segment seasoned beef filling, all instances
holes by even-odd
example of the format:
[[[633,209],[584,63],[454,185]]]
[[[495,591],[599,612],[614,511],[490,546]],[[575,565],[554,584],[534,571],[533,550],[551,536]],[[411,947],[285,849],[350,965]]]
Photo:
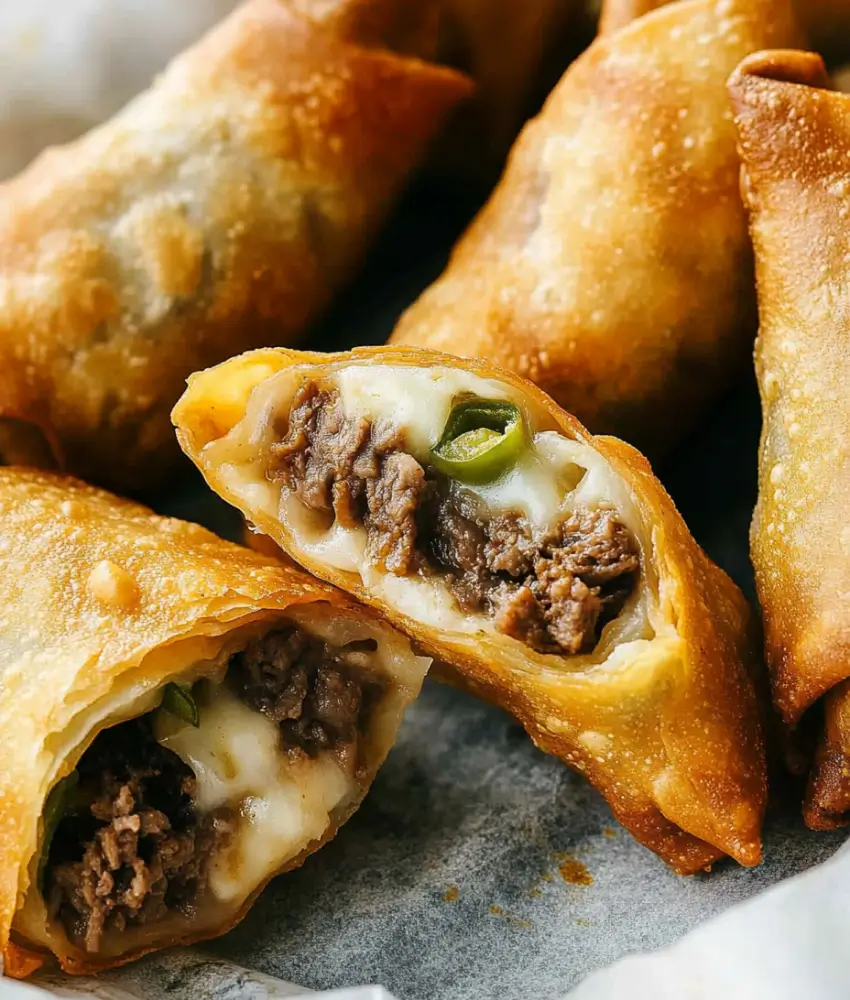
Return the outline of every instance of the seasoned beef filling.
[[[188,913],[206,885],[209,859],[230,835],[232,827],[225,814],[197,818],[192,804],[195,786],[194,774],[176,755],[155,742],[149,719],[144,717],[102,731],[77,766],[80,780],[68,813],[60,821],[52,841],[45,873],[45,895],[50,915],[61,920],[70,938],[91,953],[99,949],[104,933],[158,921],[171,912]]]
[[[420,542],[430,554],[432,565],[442,570],[462,610],[493,614],[498,630],[523,642],[539,652],[575,654],[592,651],[604,626],[618,615],[632,590],[639,572],[639,556],[632,536],[611,511],[579,509],[549,532],[534,533],[525,519],[511,515],[482,520],[466,507],[462,494],[435,495],[422,510]]]
[[[354,745],[385,685],[383,681],[369,672],[365,662],[375,645],[372,640],[335,647],[295,627],[288,627],[254,640],[245,650],[232,656],[227,679],[243,702],[279,724],[284,745],[288,748],[298,748],[312,755],[327,749],[339,749]]]
[[[634,587],[640,570],[637,543],[613,511],[582,509],[547,533],[535,532],[524,518],[515,515],[487,518],[477,512],[473,501],[406,453],[402,430],[344,415],[338,392],[305,380],[295,394],[285,434],[270,449],[270,476],[279,480],[309,509],[333,516],[344,526],[365,525],[368,559],[394,575],[440,572],[463,610],[491,613],[500,632],[517,638],[539,652],[575,654],[592,651],[605,624],[617,616]]]
[[[285,437],[271,446],[272,475],[283,480],[305,506],[312,510],[332,515],[345,527],[366,525],[369,558],[393,574],[406,575],[415,567],[416,513],[427,487],[424,470],[404,449],[404,437],[399,429],[366,420],[345,418],[337,390],[323,391],[313,382],[305,382],[299,388],[294,398]]]

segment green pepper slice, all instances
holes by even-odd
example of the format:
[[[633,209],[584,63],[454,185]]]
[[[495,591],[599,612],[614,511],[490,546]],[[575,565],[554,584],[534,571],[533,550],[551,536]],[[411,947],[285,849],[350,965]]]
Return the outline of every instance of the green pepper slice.
[[[161,707],[170,714],[197,728],[199,724],[199,713],[197,705],[190,691],[175,683],[168,683],[165,687]]]
[[[431,451],[432,462],[438,470],[451,478],[462,482],[482,484],[494,481],[514,466],[529,442],[520,409],[511,402],[476,398],[463,401],[453,407],[440,439]]]
[[[43,889],[44,875],[52,841],[59,823],[67,811],[71,798],[79,783],[79,773],[75,770],[55,784],[48,795],[42,815],[43,829],[42,849],[37,870],[37,883],[40,889]]]

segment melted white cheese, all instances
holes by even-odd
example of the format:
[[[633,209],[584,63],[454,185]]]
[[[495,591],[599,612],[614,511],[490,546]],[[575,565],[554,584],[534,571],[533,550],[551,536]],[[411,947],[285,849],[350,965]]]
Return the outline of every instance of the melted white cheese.
[[[220,901],[243,900],[260,882],[327,830],[332,811],[357,792],[357,785],[330,754],[314,759],[301,756],[289,758],[281,752],[278,725],[245,705],[224,686],[218,688],[211,704],[201,709],[199,727],[181,723],[162,711],[156,716],[158,742],[178,755],[195,773],[197,784],[196,805],[200,813],[208,813],[223,806],[240,809],[237,830],[228,848],[214,858],[210,873],[210,889]]]

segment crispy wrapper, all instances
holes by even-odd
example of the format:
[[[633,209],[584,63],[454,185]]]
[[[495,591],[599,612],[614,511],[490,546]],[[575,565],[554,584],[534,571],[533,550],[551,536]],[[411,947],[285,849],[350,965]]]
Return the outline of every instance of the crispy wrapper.
[[[850,4],[845,0],[793,0],[795,13],[806,34],[807,39],[814,48],[837,57],[850,57],[850,44],[844,40],[850,29]],[[647,13],[681,0],[604,0],[599,27],[601,35],[614,32]]]
[[[569,69],[538,116],[522,131],[496,192],[454,250],[446,271],[401,318],[391,342],[489,358],[533,380],[595,433],[615,433],[657,457],[746,366],[756,325],[751,253],[738,186],[738,163],[725,83],[743,56],[766,45],[789,44],[795,34],[785,0],[688,0],[595,42]]]
[[[604,794],[621,823],[679,872],[690,873],[707,866],[727,852],[748,866],[760,860],[760,830],[766,794],[765,765],[757,702],[748,671],[752,653],[749,609],[740,591],[700,550],[647,463],[633,448],[613,438],[593,437],[533,384],[490,364],[416,349],[378,348],[328,355],[279,350],[256,351],[194,376],[173,414],[182,446],[212,487],[305,567],[377,608],[433,657],[451,665],[458,682],[516,715],[537,745],[582,773]],[[414,411],[440,423],[455,379],[462,390],[509,399],[522,410],[529,427],[551,428],[557,444],[576,449],[590,472],[578,482],[601,482],[628,514],[641,554],[641,572],[632,599],[651,609],[646,630],[633,634],[615,620],[593,651],[576,656],[544,654],[455,610],[436,627],[430,622],[430,594],[395,600],[379,574],[341,569],[321,538],[309,545],[288,498],[268,475],[269,446],[285,432],[293,392],[306,382],[346,379],[348,385],[368,385],[356,399],[387,397],[403,421]],[[418,379],[413,388],[400,389],[398,379]]]
[[[761,446],[759,499],[751,531],[752,555],[764,617],[767,659],[771,671],[776,705],[786,725],[796,728],[812,705],[821,704],[824,712],[811,714],[818,743],[804,804],[808,825],[827,829],[850,820],[850,615],[845,597],[850,590],[850,540],[846,513],[850,468],[846,442],[850,433],[850,409],[845,391],[850,368],[846,331],[850,306],[850,276],[845,247],[846,218],[850,212],[850,97],[828,91],[825,67],[817,55],[791,51],[763,53],[745,61],[730,83],[744,166],[742,186],[749,206],[756,257],[761,325],[755,358],[765,416]]]
[[[217,936],[239,921],[270,877],[297,866],[331,837],[357,807],[394,740],[403,711],[418,692],[428,661],[412,654],[408,641],[366,609],[299,570],[219,539],[199,526],[164,518],[71,479],[35,471],[4,467],[0,472],[0,549],[4,609],[0,633],[0,932],[6,975],[26,976],[53,951],[68,972],[85,972],[119,964],[155,948]],[[39,884],[39,865],[45,861],[43,809],[50,790],[73,769],[101,731],[157,709],[166,683],[209,677],[214,665],[253,638],[292,621],[316,633],[368,640],[376,648],[370,668],[383,685],[359,739],[357,761],[345,771],[325,754],[281,758],[279,774],[291,775],[306,798],[332,779],[343,784],[289,840],[277,845],[273,870],[241,860],[252,874],[231,874],[239,889],[220,899],[210,892],[194,901],[197,913],[159,927],[154,923],[105,937],[102,951],[88,952],[67,936],[56,921],[48,922]],[[265,726],[273,723],[243,706],[238,711]],[[201,708],[199,735],[204,732],[206,707]]]
[[[291,342],[300,337],[358,263],[369,240],[448,111],[472,89],[469,81],[454,72],[378,46],[379,39],[406,49],[435,46],[437,33],[428,25],[421,39],[404,0],[342,0],[307,4],[302,0],[250,0],[168,68],[152,87],[112,120],[71,145],[47,152],[16,179],[0,187],[0,350],[36,377],[38,409],[59,434],[72,472],[124,489],[148,488],[163,479],[178,453],[167,417],[189,372],[253,345]]]

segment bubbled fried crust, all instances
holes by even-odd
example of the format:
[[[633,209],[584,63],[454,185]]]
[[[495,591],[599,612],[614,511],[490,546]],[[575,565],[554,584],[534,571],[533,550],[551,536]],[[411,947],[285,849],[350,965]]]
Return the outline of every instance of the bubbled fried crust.
[[[846,236],[850,197],[846,166],[850,157],[850,97],[830,91],[823,60],[810,52],[778,51],[759,54],[745,61],[730,82],[743,163],[742,187],[751,213],[751,229],[756,255],[761,324],[755,359],[764,417],[759,466],[759,496],[751,531],[751,551],[765,627],[766,656],[772,677],[774,701],[787,727],[796,727],[810,708],[822,700],[824,711],[810,772],[804,812],[808,825],[821,828],[845,824],[850,817],[850,639],[847,499],[850,494],[850,468],[846,456],[850,424],[846,387],[850,372],[846,322],[850,312]]]
[[[850,4],[845,0],[793,0],[794,12],[803,31],[805,43],[820,52],[827,52],[835,59],[845,62],[850,55],[850,43],[847,36],[850,31]],[[637,18],[669,4],[675,0],[603,0],[599,29],[600,34],[608,34],[621,29]]]
[[[695,872],[728,853],[747,865],[760,860],[760,831],[766,799],[766,774],[758,704],[751,676],[754,660],[752,617],[742,593],[701,551],[645,459],[629,446],[611,438],[594,437],[530,382],[489,363],[418,349],[387,347],[327,355],[281,349],[252,352],[195,376],[173,414],[181,444],[219,495],[240,506],[205,452],[205,445],[224,436],[242,419],[252,388],[283,370],[298,365],[302,376],[322,380],[346,365],[456,367],[503,384],[551,426],[595,449],[631,492],[640,513],[646,561],[641,586],[651,586],[665,624],[661,638],[632,661],[615,670],[597,669],[568,670],[568,662],[552,656],[553,670],[542,670],[536,654],[501,636],[433,631],[375,598],[354,574],[339,572],[305,555],[279,522],[245,506],[241,512],[310,570],[377,608],[437,660],[449,664],[450,678],[515,714],[538,745],[588,777],[607,798],[618,818],[635,836],[681,873]]]
[[[92,740],[100,729],[128,716],[137,702],[140,682],[153,690],[187,667],[177,651],[181,640],[227,632],[249,621],[273,627],[294,607],[316,605],[316,615],[373,623],[376,631],[387,629],[376,615],[291,564],[222,540],[197,525],[157,516],[148,509],[66,477],[18,468],[0,468],[0,599],[4,611],[0,627],[0,907],[0,946],[7,960],[6,973],[27,975],[39,956],[19,934],[10,942],[12,920],[28,884],[28,867],[39,846],[39,821],[50,782],[62,777],[76,765],[76,758],[55,757],[73,723]],[[367,734],[363,770],[357,774],[359,790],[321,837],[285,866],[290,870],[330,839],[356,808],[389,748],[390,720],[381,732]],[[92,971],[134,959],[147,950],[201,939],[190,932],[181,938],[155,941],[145,949],[115,957],[60,955],[63,967],[72,972]],[[412,683],[399,681],[390,692],[398,712],[416,694]],[[226,931],[243,917],[262,885],[225,924],[203,934],[206,938]],[[110,697],[118,718],[103,719],[99,707],[92,721],[90,709]],[[34,741],[52,751],[34,754]]]
[[[60,435],[70,471],[121,490],[149,488],[165,478],[178,453],[167,416],[189,373],[245,348],[297,340],[355,268],[366,245],[446,114],[472,87],[455,72],[376,46],[380,33],[400,34],[390,8],[408,7],[406,0],[326,0],[320,20],[305,16],[294,0],[250,0],[183,55],[142,95],[110,121],[73,144],[47,152],[16,179],[0,187],[0,361],[7,378],[18,377],[22,394]],[[364,45],[359,40],[372,8],[379,13]]]

